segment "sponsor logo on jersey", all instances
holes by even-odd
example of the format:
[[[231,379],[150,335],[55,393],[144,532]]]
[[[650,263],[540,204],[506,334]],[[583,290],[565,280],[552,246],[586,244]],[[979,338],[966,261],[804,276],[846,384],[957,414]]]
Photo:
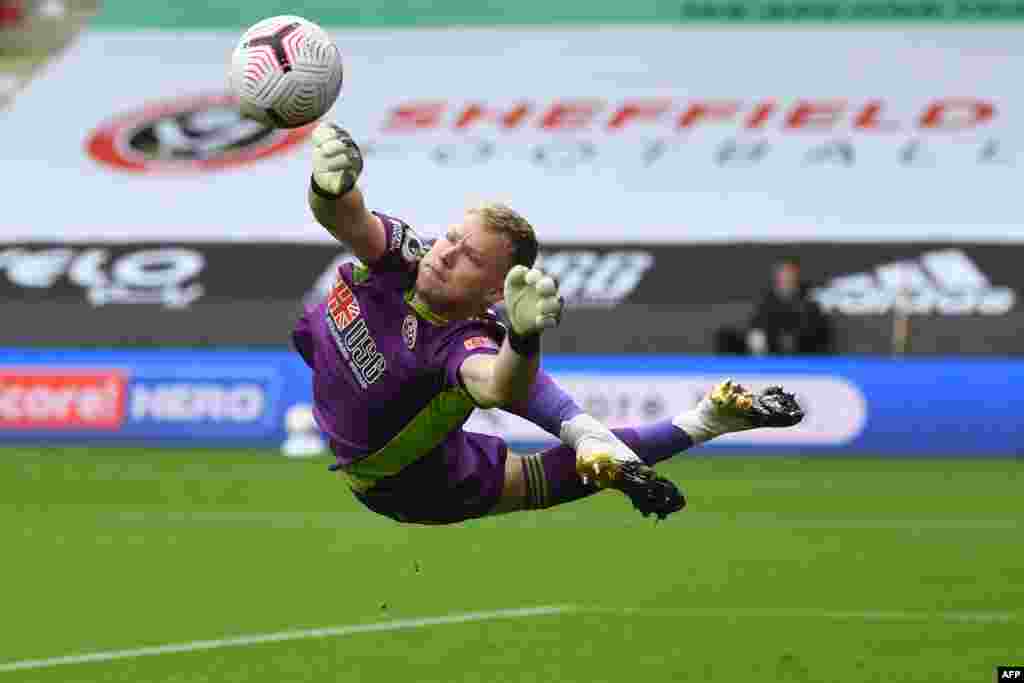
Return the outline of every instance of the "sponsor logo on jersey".
[[[0,370],[0,430],[9,429],[29,430],[36,429],[87,429],[116,431],[122,427],[125,418],[126,378],[123,373],[113,370],[102,370],[48,369],[16,369]]]
[[[476,336],[465,339],[463,343],[466,350],[471,351],[482,348],[498,349],[497,343],[491,338],[484,336]]]
[[[404,225],[398,221],[390,220],[389,221],[391,229],[390,238],[390,244],[392,249],[400,248],[404,233]]]
[[[339,332],[344,330],[362,313],[359,304],[346,282],[339,277],[327,298],[327,311],[330,318],[334,323]]]
[[[401,255],[406,262],[413,264],[419,262],[427,250],[425,243],[412,229],[407,227],[401,243]]]
[[[99,125],[86,140],[86,150],[93,159],[118,170],[142,173],[175,172],[208,172],[245,164],[283,152],[304,140],[312,132],[313,124],[295,129],[276,129],[240,115],[233,96],[226,94],[209,94],[173,99],[150,103],[135,111],[117,116]]]
[[[360,386],[365,389],[381,378],[387,366],[385,358],[378,350],[365,320],[362,316],[359,304],[348,285],[339,277],[328,298],[326,315],[328,327],[338,349]]]
[[[826,312],[850,315],[877,315],[897,312],[914,315],[1005,315],[1015,307],[1016,291],[1006,287],[994,286],[966,252],[957,248],[926,252],[916,260],[900,261],[877,266],[872,273],[856,273],[835,278],[824,286],[812,291],[812,296]]]
[[[404,318],[402,326],[402,335],[406,345],[409,350],[413,350],[415,346],[417,339],[418,324],[416,316],[411,313]]]
[[[409,226],[401,221],[387,216],[381,217],[390,233],[389,250],[398,252],[406,263],[417,264],[427,250],[426,242]]]
[[[385,358],[377,349],[375,341],[369,331],[365,319],[359,317],[343,336],[337,334],[334,339],[339,342],[338,347],[357,380],[364,389],[380,379],[387,367]]]

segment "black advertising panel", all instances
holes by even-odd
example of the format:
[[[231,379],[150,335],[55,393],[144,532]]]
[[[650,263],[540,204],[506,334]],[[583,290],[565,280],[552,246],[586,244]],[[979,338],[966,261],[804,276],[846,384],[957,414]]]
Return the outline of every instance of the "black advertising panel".
[[[1017,353],[1017,331],[1024,328],[1019,302],[1024,280],[1016,247],[1001,244],[923,243],[677,244],[550,244],[542,249],[540,266],[557,277],[568,307],[562,326],[544,337],[547,352],[581,352],[710,353],[716,328],[745,324],[759,295],[770,285],[774,263],[797,258],[813,298],[829,316],[836,330],[837,351],[889,353],[894,317],[909,317],[911,332],[910,351],[930,353]],[[0,299],[4,313],[0,346],[271,346],[287,344],[290,327],[302,306],[323,296],[339,263],[350,257],[343,248],[326,244],[227,243],[123,244],[0,244]]]

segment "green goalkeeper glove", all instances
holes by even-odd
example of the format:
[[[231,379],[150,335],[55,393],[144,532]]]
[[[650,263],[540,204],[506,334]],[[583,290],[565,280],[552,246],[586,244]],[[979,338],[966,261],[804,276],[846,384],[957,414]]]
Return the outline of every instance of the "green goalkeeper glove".
[[[536,268],[530,269],[522,265],[516,265],[507,274],[504,284],[504,296],[509,321],[513,332],[520,337],[539,335],[544,329],[553,328],[560,323],[565,301],[558,295],[558,287],[555,279]]]
[[[339,197],[350,191],[354,187],[363,168],[363,158],[360,150],[347,131],[332,123],[322,123],[314,130],[312,138],[314,142],[312,183],[314,191],[322,196],[333,198]]]

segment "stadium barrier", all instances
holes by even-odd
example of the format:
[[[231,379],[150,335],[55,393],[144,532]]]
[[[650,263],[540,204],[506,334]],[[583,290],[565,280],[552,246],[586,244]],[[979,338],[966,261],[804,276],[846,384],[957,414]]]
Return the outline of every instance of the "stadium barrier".
[[[831,319],[837,353],[888,353],[891,349],[895,315],[912,316],[906,352],[937,354],[984,353],[1019,354],[1018,331],[1024,327],[1024,309],[1018,304],[1024,281],[1015,251],[1002,245],[965,242],[867,242],[843,245],[794,242],[783,244],[726,243],[722,244],[545,242],[540,257],[543,269],[558,278],[569,312],[559,330],[545,338],[545,351],[562,354],[688,354],[712,352],[715,329],[746,323],[768,282],[774,263],[791,257],[800,260],[805,278],[816,285],[811,293]],[[74,344],[80,348],[180,346],[184,347],[283,346],[302,305],[322,302],[336,279],[338,265],[355,258],[337,244],[278,244],[270,242],[62,243],[0,242],[0,300],[7,324],[0,332],[3,347],[58,347],[67,343],[67,329],[75,329]],[[273,278],[239,278],[238,263],[257,273],[275,273]]]
[[[550,355],[544,365],[588,410],[613,426],[662,419],[685,409],[718,378],[731,377],[755,387],[781,382],[799,394],[809,411],[802,426],[788,430],[764,430],[725,437],[708,447],[720,452],[908,455],[1020,455],[1023,451],[1018,426],[1024,398],[1006,388],[1020,385],[1024,375],[1024,361],[984,358],[891,359],[860,357],[747,359],[692,356],[635,356]],[[145,445],[279,447],[286,439],[285,416],[290,408],[311,402],[311,373],[296,354],[285,351],[234,351],[134,350],[82,351],[0,349],[0,442],[31,444],[128,443]],[[477,411],[467,424],[470,429],[504,435],[517,449],[537,448],[551,438],[522,420],[498,411]]]

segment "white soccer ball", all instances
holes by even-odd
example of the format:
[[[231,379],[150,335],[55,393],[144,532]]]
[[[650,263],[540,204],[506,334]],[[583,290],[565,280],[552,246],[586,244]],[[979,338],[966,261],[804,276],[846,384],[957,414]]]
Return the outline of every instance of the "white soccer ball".
[[[241,114],[277,128],[296,128],[316,121],[330,109],[340,94],[343,77],[341,52],[323,29],[314,23],[297,16],[283,15],[261,20],[243,34],[232,55],[229,71],[229,87],[238,100]]]

